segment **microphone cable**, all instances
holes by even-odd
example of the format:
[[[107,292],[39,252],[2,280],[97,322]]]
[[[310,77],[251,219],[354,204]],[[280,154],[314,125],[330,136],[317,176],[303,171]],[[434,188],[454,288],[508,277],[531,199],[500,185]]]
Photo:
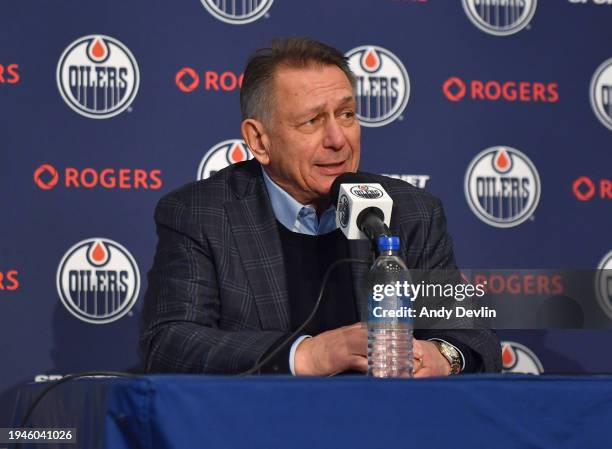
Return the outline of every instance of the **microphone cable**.
[[[295,339],[312,320],[316,314],[320,306],[327,283],[331,273],[335,268],[344,263],[353,263],[370,264],[367,260],[348,258],[344,258],[335,261],[328,267],[324,275],[318,297],[314,306],[310,314],[305,321],[278,346],[262,360],[258,360],[254,366],[248,370],[238,374],[238,376],[247,376],[253,374],[261,369],[266,364],[282,351],[289,343],[295,340]]]
[[[135,374],[110,371],[92,371],[80,373],[70,374],[50,383],[36,398],[29,406],[20,423],[19,428],[26,428],[27,422],[38,405],[45,396],[52,390],[60,385],[79,378],[90,377],[106,377],[129,378],[137,378],[142,376]]]

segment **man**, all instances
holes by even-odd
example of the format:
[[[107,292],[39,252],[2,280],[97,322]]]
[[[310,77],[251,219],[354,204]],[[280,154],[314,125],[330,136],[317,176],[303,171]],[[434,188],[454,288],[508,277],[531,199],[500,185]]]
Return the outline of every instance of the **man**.
[[[360,157],[360,127],[355,115],[354,79],[344,56],[332,47],[304,38],[277,39],[270,47],[256,52],[247,64],[241,92],[242,134],[256,160],[230,166],[208,179],[187,185],[161,199],[155,214],[159,241],[145,300],[141,349],[147,372],[239,373],[248,370],[277,347],[309,316],[325,270],[335,260],[348,256],[367,260],[369,248],[366,241],[346,241],[334,223],[334,210],[328,194],[332,183],[340,173],[357,171]],[[367,372],[367,331],[360,322],[355,296],[367,267],[359,264],[335,270],[318,314],[303,335],[288,344],[260,371],[324,376],[347,371]],[[440,202],[429,194],[406,183],[380,176],[380,182],[395,201],[390,230],[402,240],[401,254],[410,267],[424,269],[454,267],[454,257]],[[467,371],[500,371],[501,365],[499,342],[492,332],[483,330],[414,331],[415,378]]]

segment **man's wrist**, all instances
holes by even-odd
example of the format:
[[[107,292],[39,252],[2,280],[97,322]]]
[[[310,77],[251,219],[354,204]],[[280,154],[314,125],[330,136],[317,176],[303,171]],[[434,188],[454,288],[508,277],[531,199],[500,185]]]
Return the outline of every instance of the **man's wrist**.
[[[292,375],[298,375],[296,369],[296,355],[298,347],[303,341],[312,337],[309,335],[302,335],[295,340],[291,347],[289,355],[289,362],[290,370]]]
[[[462,352],[455,346],[448,342],[442,339],[437,338],[433,338],[428,340],[436,345],[441,354],[448,362],[450,366],[450,374],[458,374],[464,370],[465,366],[465,359]]]

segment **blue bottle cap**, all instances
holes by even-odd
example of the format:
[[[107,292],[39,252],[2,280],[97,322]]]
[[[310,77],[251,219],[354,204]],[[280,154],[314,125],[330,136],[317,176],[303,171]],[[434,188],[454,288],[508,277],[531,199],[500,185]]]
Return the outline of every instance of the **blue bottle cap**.
[[[380,251],[399,250],[400,246],[400,241],[399,237],[395,236],[380,236],[378,239],[378,250]]]

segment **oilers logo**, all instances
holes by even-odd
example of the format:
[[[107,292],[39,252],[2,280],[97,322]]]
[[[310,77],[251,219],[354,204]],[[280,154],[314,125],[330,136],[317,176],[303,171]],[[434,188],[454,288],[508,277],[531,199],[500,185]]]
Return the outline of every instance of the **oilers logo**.
[[[388,50],[377,46],[361,46],[351,50],[346,53],[350,67],[356,78],[356,85],[357,115],[361,124],[368,127],[376,127],[385,125],[393,121],[401,115],[407,105],[410,93],[410,82],[408,74],[400,59]]]
[[[348,226],[350,213],[350,203],[347,196],[343,194],[340,198],[338,202],[338,219],[339,223],[342,228],[346,228]]]
[[[71,247],[63,257],[58,267],[56,279],[57,290],[63,304],[69,312],[81,320],[93,324],[104,324],[118,320],[130,311],[138,298],[140,283],[139,269],[132,255],[121,244],[105,238],[91,238],[80,242]]]
[[[539,175],[535,167],[526,155],[519,151],[509,147],[496,146],[487,149],[478,154],[471,162],[466,172],[464,186],[467,202],[476,216],[489,225],[502,228],[507,228],[519,225],[530,217],[535,210],[539,202],[541,187]]]
[[[253,22],[265,15],[272,5],[273,0],[251,0],[239,2],[240,1],[218,0],[201,0],[202,3],[206,10],[216,18],[226,23],[240,25]]]
[[[503,373],[519,373],[541,375],[544,371],[543,366],[539,359],[531,349],[523,345],[513,341],[501,341],[502,351]]]
[[[253,157],[245,142],[240,139],[229,139],[221,142],[209,149],[199,164],[197,178],[199,180],[205,179],[213,175],[218,171],[234,163],[252,159]]]
[[[604,126],[612,130],[612,57],[600,65],[593,76],[591,81],[590,90],[591,103],[594,113]]]
[[[599,263],[595,279],[595,290],[598,302],[603,310],[610,319],[612,319],[612,251],[610,251]]]
[[[517,33],[527,26],[533,17],[537,6],[537,0],[461,0],[466,14],[476,27],[487,33],[498,36],[505,36]]]
[[[111,37],[102,35],[89,35],[76,40],[69,45],[61,56],[57,68],[57,84],[61,95],[65,102],[76,112],[88,118],[102,119],[112,117],[122,112],[129,107],[136,95],[139,85],[139,69],[134,57],[127,47],[117,40]]]
[[[383,195],[382,191],[374,187],[367,185],[358,185],[350,188],[350,192],[355,196],[365,199],[376,199],[382,197]]]

